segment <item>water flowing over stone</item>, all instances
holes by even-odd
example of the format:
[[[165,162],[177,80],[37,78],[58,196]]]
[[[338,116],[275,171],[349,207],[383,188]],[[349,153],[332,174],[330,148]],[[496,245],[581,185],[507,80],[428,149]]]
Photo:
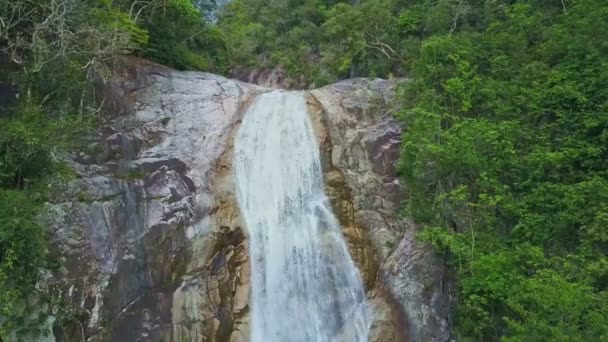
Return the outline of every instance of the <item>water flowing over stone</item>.
[[[252,342],[321,342],[336,341],[367,342],[371,319],[362,280],[350,256],[338,222],[334,216],[324,190],[319,148],[308,114],[304,94],[299,92],[274,91],[258,95],[246,114],[236,139],[234,168],[238,200],[250,237],[252,291],[251,306],[252,310],[251,337]]]

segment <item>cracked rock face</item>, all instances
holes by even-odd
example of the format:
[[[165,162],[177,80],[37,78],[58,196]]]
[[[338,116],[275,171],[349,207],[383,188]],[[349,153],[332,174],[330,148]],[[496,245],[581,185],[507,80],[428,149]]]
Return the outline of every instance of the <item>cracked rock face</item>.
[[[334,210],[342,223],[344,234],[351,247],[351,252],[361,271],[369,291],[368,295],[376,313],[370,341],[446,341],[449,336],[447,320],[448,314],[448,285],[444,279],[446,273],[444,267],[429,250],[414,239],[416,227],[411,221],[401,218],[399,211],[406,194],[406,186],[400,183],[396,170],[402,131],[398,122],[394,119],[391,104],[398,83],[384,80],[351,79],[310,92],[311,112],[314,120],[321,129],[317,129],[325,161],[327,191],[334,205]]]
[[[232,166],[232,143],[246,108],[255,94],[269,89],[209,74],[194,72],[178,72],[142,62],[130,66],[107,89],[109,109],[114,115],[85,150],[74,153],[67,158],[78,176],[63,186],[44,218],[48,222],[53,244],[52,253],[58,257],[61,267],[48,284],[73,311],[81,323],[66,322],[53,327],[56,341],[82,340],[81,335],[88,341],[248,341],[250,283],[247,232],[236,203]],[[444,271],[432,254],[414,240],[415,226],[397,215],[405,190],[394,172],[401,132],[391,115],[390,101],[397,83],[387,81],[358,79],[346,81],[307,93],[311,116],[316,128],[322,152],[327,193],[340,220],[354,259],[361,271],[375,315],[370,341],[442,341],[447,339],[447,290],[443,284]]]

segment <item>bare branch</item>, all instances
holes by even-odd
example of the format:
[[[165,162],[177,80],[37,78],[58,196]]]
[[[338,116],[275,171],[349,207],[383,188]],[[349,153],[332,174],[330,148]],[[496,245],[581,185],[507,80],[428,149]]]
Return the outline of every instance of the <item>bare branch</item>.
[[[452,24],[449,33],[450,36],[456,29],[461,16],[465,14],[468,10],[468,8],[466,2],[462,0],[457,0],[457,5],[455,8],[455,12],[452,18]]]

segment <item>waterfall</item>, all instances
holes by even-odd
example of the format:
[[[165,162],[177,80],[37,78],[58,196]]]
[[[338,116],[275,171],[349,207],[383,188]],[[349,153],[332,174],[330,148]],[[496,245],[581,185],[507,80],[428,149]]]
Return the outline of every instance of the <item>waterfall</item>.
[[[250,237],[251,275],[251,342],[366,342],[370,325],[370,314],[361,278],[350,256],[339,226],[324,191],[319,149],[307,111],[304,94],[300,92],[275,91],[259,95],[246,113],[235,142],[235,175],[238,200]]]

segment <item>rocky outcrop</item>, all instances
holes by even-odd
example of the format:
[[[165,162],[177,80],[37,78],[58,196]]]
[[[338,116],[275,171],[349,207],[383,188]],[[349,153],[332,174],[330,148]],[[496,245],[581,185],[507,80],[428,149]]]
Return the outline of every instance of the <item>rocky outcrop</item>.
[[[354,258],[361,270],[369,290],[370,302],[375,306],[376,314],[371,341],[446,341],[449,335],[447,322],[448,310],[448,288],[444,277],[446,273],[441,262],[429,250],[414,239],[416,227],[412,222],[401,217],[400,210],[406,195],[405,185],[400,183],[396,170],[402,132],[399,124],[393,117],[392,101],[397,85],[408,80],[385,80],[351,79],[310,92],[311,111],[324,128],[319,135],[325,158],[327,192],[334,202],[334,209],[341,221]]]
[[[313,84],[303,76],[299,77],[290,77],[285,69],[279,66],[272,68],[258,68],[250,69],[246,68],[233,70],[229,73],[230,77],[245,82],[258,85],[269,88],[284,89],[309,89],[315,84]]]
[[[242,340],[247,334],[249,278],[246,235],[235,202],[229,167],[232,139],[239,122],[241,110],[258,87],[203,73],[180,73],[145,63],[124,72],[125,77],[111,89],[117,100],[111,103],[128,114],[115,116],[100,132],[100,136],[83,151],[70,156],[69,160],[77,175],[60,193],[56,202],[50,204],[47,217],[62,267],[53,285],[66,307],[73,308],[81,319],[85,337],[91,341],[217,341]],[[60,331],[56,336],[58,340],[66,339]]]
[[[248,341],[249,295],[248,237],[236,203],[232,171],[232,142],[246,107],[255,94],[269,89],[205,73],[172,71],[149,63],[135,63],[128,68],[106,89],[109,120],[83,151],[76,152],[66,158],[77,174],[75,178],[62,185],[54,203],[49,203],[46,217],[53,242],[53,252],[62,267],[48,283],[62,303],[55,316],[71,318],[56,321],[54,336],[59,341],[85,340],[93,341]],[[390,104],[397,82],[358,79],[346,81],[307,93],[311,116],[316,126],[322,151],[327,191],[364,280],[375,311],[372,341],[442,341],[447,339],[447,296],[442,280],[443,270],[432,254],[414,240],[415,226],[397,215],[406,190],[396,177],[395,166],[402,131],[392,118]]]

